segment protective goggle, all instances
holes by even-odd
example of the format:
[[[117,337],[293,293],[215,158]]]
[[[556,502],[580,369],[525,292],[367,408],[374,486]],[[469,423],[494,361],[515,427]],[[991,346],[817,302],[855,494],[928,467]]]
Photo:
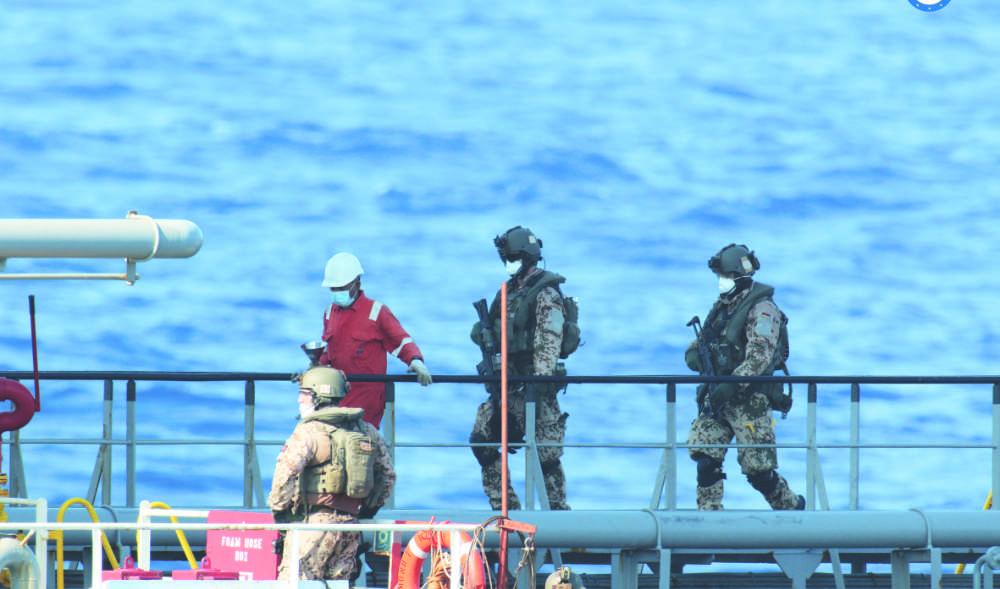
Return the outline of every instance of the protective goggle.
[[[495,236],[494,243],[501,260],[506,263],[521,259],[521,252],[515,252],[508,254],[508,240],[507,233]]]

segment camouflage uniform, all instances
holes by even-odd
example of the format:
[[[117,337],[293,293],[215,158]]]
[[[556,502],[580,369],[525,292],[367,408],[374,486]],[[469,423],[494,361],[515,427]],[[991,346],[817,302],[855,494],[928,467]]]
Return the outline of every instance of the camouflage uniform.
[[[373,425],[360,421],[363,410],[355,408],[324,407],[298,424],[278,456],[268,503],[273,512],[291,511],[297,514],[306,514],[303,522],[321,524],[357,523],[357,515],[362,508],[377,511],[387,500],[395,483],[396,476],[386,444]],[[345,495],[313,494],[304,499],[300,491],[301,476],[308,467],[327,462],[330,456],[331,433],[337,429],[337,423],[347,419],[361,425],[363,433],[375,441],[375,485],[369,495],[363,499],[351,499]],[[356,572],[356,559],[361,537],[359,532],[347,532],[331,530],[299,532],[300,576],[301,580],[351,579]],[[287,538],[278,573],[278,579],[288,579],[291,543]]]
[[[536,413],[535,428],[538,454],[550,509],[566,511],[565,478],[560,459],[568,414],[561,412],[557,397],[560,388],[539,382],[536,388]],[[555,375],[559,358],[563,331],[563,305],[560,293],[554,287],[546,287],[539,292],[534,309],[535,323],[531,353],[511,355],[508,361],[508,375]],[[483,487],[493,509],[500,510],[502,505],[500,450],[486,447],[472,449],[481,463]],[[501,438],[499,409],[490,399],[479,406],[470,441],[477,442],[498,442]],[[525,414],[526,393],[524,387],[508,392],[508,420],[511,441],[515,438],[515,433],[525,431]],[[543,270],[534,268],[531,272],[513,282],[513,288],[508,295],[508,317],[514,317],[516,302],[512,296],[517,290],[524,288]],[[520,502],[508,479],[508,509],[521,509]],[[556,444],[550,447],[541,444]]]
[[[725,446],[735,438],[738,444],[761,444],[773,446],[764,448],[738,448],[738,461],[744,474],[755,488],[762,493],[772,508],[778,510],[803,509],[802,498],[791,491],[786,480],[776,472],[777,462],[770,401],[767,396],[751,388],[748,384],[740,383],[737,391],[730,400],[717,410],[721,414],[716,419],[703,412],[693,421],[687,442],[691,445],[714,444],[722,447],[689,449],[690,457],[699,463],[697,495],[698,510],[722,510],[723,484],[722,463],[727,451]],[[730,373],[734,376],[770,375],[779,340],[779,332],[784,316],[770,298],[764,298],[750,308],[743,331],[745,356]],[[749,287],[728,298],[720,295],[723,313],[731,312],[752,293]],[[691,344],[686,355],[690,366],[697,361],[695,351],[696,342]],[[699,407],[704,408],[704,387],[699,387]]]

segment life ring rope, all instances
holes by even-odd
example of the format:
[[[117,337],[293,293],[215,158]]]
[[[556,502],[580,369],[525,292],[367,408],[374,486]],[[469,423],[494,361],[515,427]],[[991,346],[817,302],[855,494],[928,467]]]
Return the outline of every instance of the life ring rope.
[[[481,547],[478,547],[469,534],[463,531],[459,531],[460,539],[455,547],[451,547],[451,532],[423,530],[414,534],[402,555],[397,575],[397,589],[421,589],[422,585],[420,579],[423,565],[428,556],[432,556],[432,562],[439,563],[443,549],[448,549],[453,557],[458,556],[461,560],[461,572],[464,582],[464,587],[468,589],[486,589],[485,573]]]

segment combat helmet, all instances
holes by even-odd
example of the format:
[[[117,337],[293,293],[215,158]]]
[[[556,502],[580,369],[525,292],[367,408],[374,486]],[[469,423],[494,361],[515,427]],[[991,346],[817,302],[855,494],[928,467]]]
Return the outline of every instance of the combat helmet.
[[[572,571],[569,567],[563,566],[554,571],[546,580],[545,585],[545,589],[586,589],[580,576]]]
[[[760,268],[760,264],[755,255],[746,245],[731,243],[723,248],[708,260],[708,267],[717,274],[726,274],[733,273],[738,278],[752,276]]]
[[[311,392],[313,397],[313,403],[315,407],[336,403],[345,396],[350,389],[350,385],[342,371],[326,366],[319,366],[308,369],[300,378],[300,390],[307,390]]]
[[[541,257],[542,240],[534,235],[530,229],[519,226],[515,226],[504,233],[495,237],[494,242],[501,260],[505,262],[521,259],[526,266],[537,264]]]
[[[331,257],[325,266],[324,279],[322,283],[322,287],[342,288],[350,283],[363,273],[362,267],[357,257],[352,254],[345,252],[341,252]]]

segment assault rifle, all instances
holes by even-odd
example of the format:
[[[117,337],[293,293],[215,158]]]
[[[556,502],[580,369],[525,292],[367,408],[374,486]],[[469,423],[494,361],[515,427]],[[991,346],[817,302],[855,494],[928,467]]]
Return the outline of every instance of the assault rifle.
[[[479,317],[480,327],[480,343],[483,359],[477,366],[477,370],[480,376],[488,376],[493,377],[498,375],[496,360],[499,350],[492,331],[492,323],[489,318],[488,307],[485,299],[481,299],[473,303]],[[500,388],[497,382],[488,381],[484,383],[487,392],[490,396],[490,399],[498,409],[500,405]]]
[[[717,372],[713,363],[709,347],[709,343],[702,338],[702,332],[700,318],[696,315],[686,324],[693,327],[696,337],[696,345],[700,368],[700,374],[704,376],[717,376]],[[711,399],[713,390],[718,386],[718,383],[711,382],[704,383],[706,388],[703,402],[700,408],[709,418],[717,418],[718,412],[712,405]]]

